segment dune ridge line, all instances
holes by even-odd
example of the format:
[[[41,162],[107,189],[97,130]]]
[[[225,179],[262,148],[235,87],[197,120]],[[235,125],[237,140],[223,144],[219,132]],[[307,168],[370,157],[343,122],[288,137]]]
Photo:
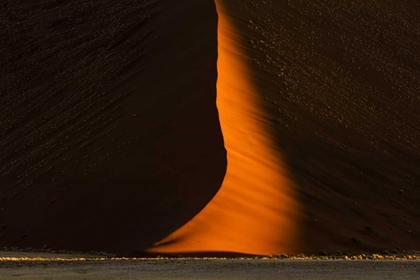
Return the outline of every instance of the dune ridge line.
[[[271,138],[266,120],[266,115],[257,103],[259,96],[252,82],[252,76],[246,65],[248,57],[244,53],[239,42],[241,34],[236,31],[232,18],[221,0],[215,1],[218,14],[218,58],[217,105],[228,158],[228,167],[221,189],[203,210],[185,225],[146,251],[153,253],[233,252],[262,255],[298,252],[299,228],[299,207],[293,187],[293,182],[289,179],[287,169],[278,155],[280,154]]]

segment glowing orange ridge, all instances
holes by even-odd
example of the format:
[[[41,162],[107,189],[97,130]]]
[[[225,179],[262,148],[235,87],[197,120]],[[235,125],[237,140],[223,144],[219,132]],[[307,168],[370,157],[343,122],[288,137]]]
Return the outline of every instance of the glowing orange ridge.
[[[263,255],[298,252],[298,241],[299,235],[297,219],[299,205],[294,198],[293,184],[288,178],[286,169],[280,158],[280,153],[272,141],[266,113],[258,105],[259,98],[256,90],[252,83],[252,75],[245,65],[248,59],[237,42],[241,35],[236,32],[223,5],[221,0],[215,0],[219,17],[218,30],[218,58],[217,105],[219,112],[221,126],[227,151],[228,164],[226,174],[221,188],[217,194],[201,212],[185,225],[147,251],[155,253],[232,252]]]

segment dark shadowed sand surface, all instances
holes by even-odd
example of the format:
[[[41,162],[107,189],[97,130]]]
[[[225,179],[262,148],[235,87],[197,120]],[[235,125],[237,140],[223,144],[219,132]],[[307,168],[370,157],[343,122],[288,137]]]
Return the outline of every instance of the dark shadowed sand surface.
[[[14,279],[36,280],[57,279],[93,280],[100,279],[209,279],[379,279],[420,279],[420,261],[300,261],[278,260],[247,260],[225,259],[201,260],[176,259],[172,260],[155,260],[100,262],[50,263],[28,263],[23,265],[16,263],[0,263],[0,277],[5,280]]]
[[[133,250],[143,250],[181,226],[199,212],[220,187],[226,168],[226,156],[216,108],[216,39],[217,17],[213,1],[146,1],[50,1],[5,1],[0,4],[0,17],[7,28],[0,28],[0,191],[0,246],[32,247],[41,248],[46,245],[52,248],[82,251],[103,251],[126,254]]]

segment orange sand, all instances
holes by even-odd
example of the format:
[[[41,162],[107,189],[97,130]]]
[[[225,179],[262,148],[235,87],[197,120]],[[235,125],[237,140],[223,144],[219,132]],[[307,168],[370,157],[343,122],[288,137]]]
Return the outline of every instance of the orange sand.
[[[248,57],[244,55],[239,44],[240,36],[234,29],[222,4],[222,0],[217,0],[216,4],[219,16],[218,33],[218,63],[217,102],[222,130],[227,151],[228,165],[225,178],[220,190],[213,199],[201,212],[185,225],[147,251],[153,253],[232,252],[263,255],[298,252],[299,233],[298,224],[299,206],[296,200],[292,182],[288,177],[287,171],[271,138],[267,121],[268,117],[258,105],[258,100],[261,100],[251,82],[252,76],[246,65]]]

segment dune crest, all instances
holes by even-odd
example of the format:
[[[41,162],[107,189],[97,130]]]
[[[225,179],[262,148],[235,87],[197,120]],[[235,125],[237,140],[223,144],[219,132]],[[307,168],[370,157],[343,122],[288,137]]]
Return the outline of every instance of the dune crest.
[[[258,104],[259,97],[252,82],[252,76],[246,65],[248,57],[243,53],[240,44],[241,36],[235,29],[221,0],[217,0],[216,5],[219,17],[218,28],[218,58],[217,105],[228,158],[227,172],[221,188],[217,194],[201,212],[185,225],[148,250],[151,253],[187,253],[210,252],[231,252],[262,255],[297,252],[299,239],[298,218],[299,208],[293,188],[293,183],[288,177],[287,169],[282,162],[269,133],[269,127],[266,116]]]

